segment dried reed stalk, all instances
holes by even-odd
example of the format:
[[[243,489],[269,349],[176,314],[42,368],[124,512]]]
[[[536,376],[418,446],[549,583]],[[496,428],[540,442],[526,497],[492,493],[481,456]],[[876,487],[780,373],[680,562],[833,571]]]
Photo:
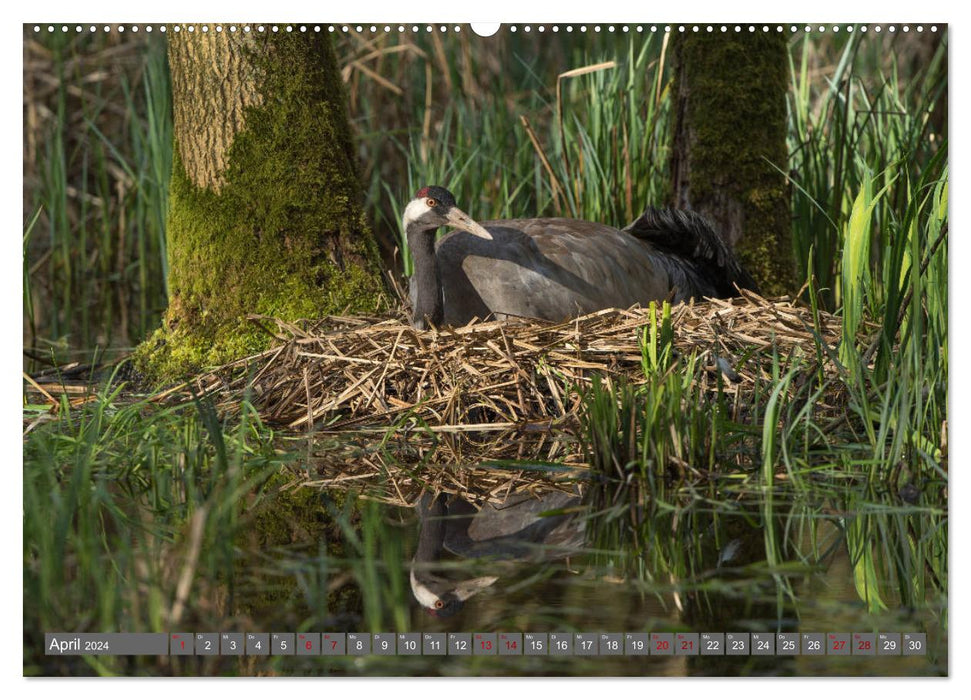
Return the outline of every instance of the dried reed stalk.
[[[422,423],[437,432],[499,432],[536,424],[556,426],[575,417],[578,390],[589,385],[593,376],[620,377],[643,383],[641,331],[650,321],[650,310],[637,307],[625,310],[608,309],[562,323],[496,321],[428,332],[415,331],[401,314],[388,317],[330,317],[301,326],[264,317],[250,318],[284,341],[267,351],[196,378],[198,391],[222,393],[227,408],[247,385],[264,420],[293,429],[314,428],[325,431],[381,429]],[[745,298],[678,305],[671,309],[675,348],[683,354],[695,352],[704,365],[712,369],[708,382],[727,361],[737,374],[726,391],[742,395],[758,378],[769,379],[773,352],[780,358],[815,347],[812,312],[785,299],[766,299],[747,293]],[[822,341],[831,346],[839,340],[839,319],[821,314]],[[828,373],[838,370],[828,362]]]

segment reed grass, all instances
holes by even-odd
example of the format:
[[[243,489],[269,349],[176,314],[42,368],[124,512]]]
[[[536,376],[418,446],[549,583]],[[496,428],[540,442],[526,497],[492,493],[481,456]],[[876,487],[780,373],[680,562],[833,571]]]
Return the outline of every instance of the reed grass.
[[[24,447],[24,631],[34,650],[42,650],[44,630],[162,632],[206,618],[218,620],[225,614],[216,602],[233,579],[234,545],[242,518],[244,495],[259,493],[270,477],[292,458],[273,451],[273,435],[246,406],[231,426],[221,422],[210,403],[202,398],[185,406],[160,408],[147,401],[129,401],[122,382],[109,379],[77,410],[65,400],[52,416],[47,406],[24,411],[32,426]],[[78,673],[122,673],[127,662],[119,658],[101,659],[98,666],[84,667],[91,659],[64,660]],[[42,653],[25,655],[25,673],[49,673],[62,661],[45,659]]]
[[[127,348],[139,343],[158,323],[166,304],[165,216],[172,149],[171,95],[164,38],[146,36],[131,40],[100,32],[92,35],[25,36],[25,100],[28,104],[25,121],[25,202],[26,218],[36,217],[35,232],[25,239],[25,302],[31,322],[25,330],[25,346],[54,364],[89,355],[96,347]]]

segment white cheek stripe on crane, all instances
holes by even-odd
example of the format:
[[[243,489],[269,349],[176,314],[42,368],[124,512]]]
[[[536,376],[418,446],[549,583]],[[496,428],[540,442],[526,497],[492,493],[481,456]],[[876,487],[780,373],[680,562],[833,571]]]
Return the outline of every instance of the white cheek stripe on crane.
[[[425,203],[425,199],[415,199],[408,204],[403,214],[403,226],[406,231],[410,224],[428,212],[429,208]]]
[[[416,579],[414,571],[410,573],[410,582],[413,593],[421,605],[427,608],[434,608],[439,599],[437,595],[431,591],[423,584]]]

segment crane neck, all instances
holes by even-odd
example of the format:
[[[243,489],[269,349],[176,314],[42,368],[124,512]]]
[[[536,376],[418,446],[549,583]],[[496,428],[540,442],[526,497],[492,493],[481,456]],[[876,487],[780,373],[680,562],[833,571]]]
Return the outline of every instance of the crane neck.
[[[425,330],[429,324],[440,325],[444,317],[444,305],[441,276],[435,251],[435,239],[434,230],[425,230],[414,223],[409,223],[406,229],[407,239],[414,263],[414,273],[411,280],[411,293],[415,326]]]
[[[426,493],[422,497],[417,507],[421,525],[418,542],[418,546],[413,559],[417,563],[436,563],[442,558],[446,527],[445,519],[447,512],[445,504],[446,497],[442,494],[433,499]]]

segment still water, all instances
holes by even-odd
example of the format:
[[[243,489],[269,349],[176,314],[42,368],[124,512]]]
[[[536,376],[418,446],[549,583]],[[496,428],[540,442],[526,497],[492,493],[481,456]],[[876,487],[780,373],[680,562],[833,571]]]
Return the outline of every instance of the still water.
[[[175,672],[372,675],[592,675],[926,676],[948,674],[946,577],[933,569],[933,548],[947,540],[925,530],[947,524],[935,510],[890,499],[866,502],[846,496],[821,498],[812,503],[784,492],[738,494],[717,503],[690,492],[632,507],[619,494],[587,485],[572,495],[511,494],[504,503],[478,510],[461,499],[443,496],[441,513],[357,500],[361,514],[343,558],[305,541],[255,552],[236,586],[235,598],[246,613],[235,624],[258,631],[404,632],[821,632],[917,632],[926,634],[927,655],[902,657],[770,656],[727,657],[537,656],[275,658],[265,661],[194,661]],[[436,594],[452,598],[435,614]],[[509,514],[483,521],[485,512]]]

